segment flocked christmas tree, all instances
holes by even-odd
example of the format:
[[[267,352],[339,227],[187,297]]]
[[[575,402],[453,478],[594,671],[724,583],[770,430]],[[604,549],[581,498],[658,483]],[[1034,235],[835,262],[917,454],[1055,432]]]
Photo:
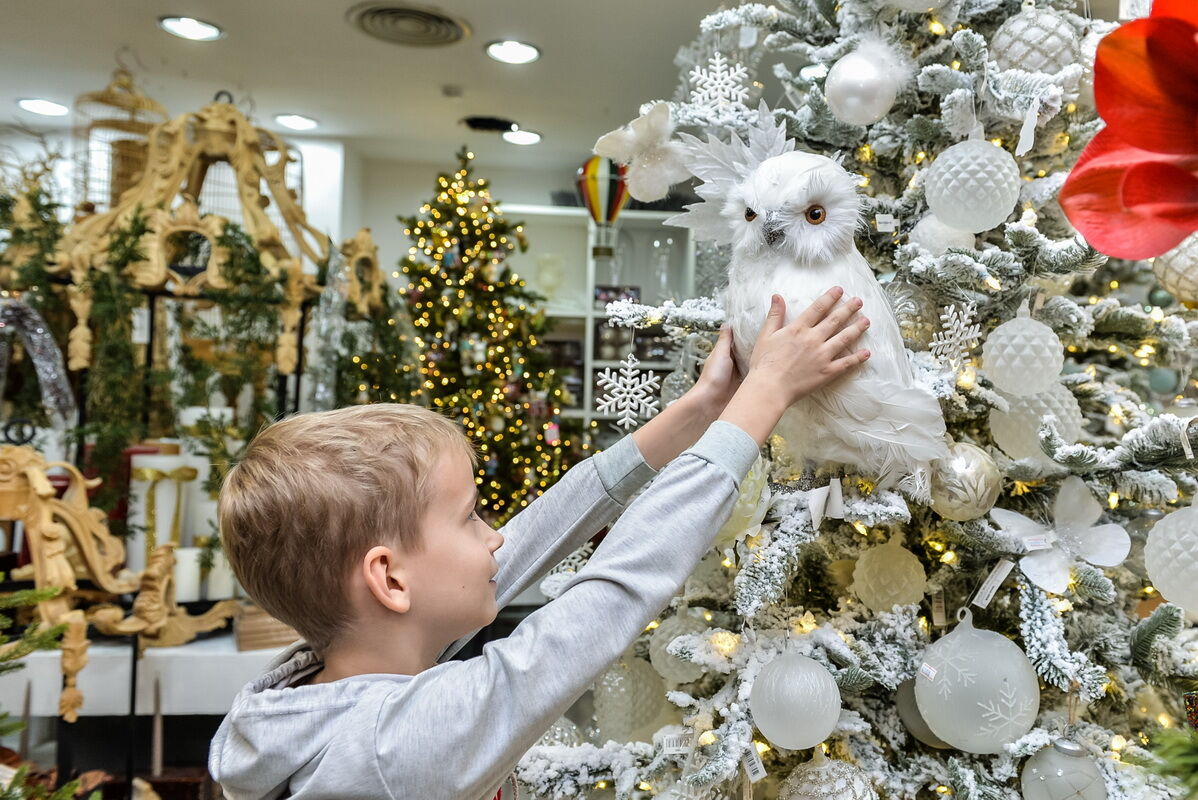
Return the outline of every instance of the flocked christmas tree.
[[[1198,637],[1182,611],[1198,612],[1198,512],[1186,508],[1198,487],[1198,434],[1148,387],[1147,369],[1174,369],[1185,377],[1195,317],[1164,294],[1120,294],[1102,255],[1076,236],[1055,198],[1070,168],[1097,129],[1090,70],[1098,40],[1113,26],[1075,14],[1070,0],[781,0],[773,5],[747,3],[707,16],[694,43],[678,54],[682,83],[671,103],[646,104],[639,119],[599,141],[596,152],[628,164],[632,194],[660,195],[682,167],[698,178],[700,202],[675,221],[696,230],[699,280],[713,295],[657,308],[623,303],[608,308],[612,323],[636,327],[662,322],[687,345],[746,314],[736,266],[749,251],[772,264],[781,238],[799,232],[820,243],[842,207],[822,198],[783,210],[785,198],[744,188],[760,170],[826,195],[843,175],[832,161],[807,159],[818,179],[790,180],[791,150],[833,157],[854,177],[863,221],[852,245],[885,287],[904,343],[891,366],[936,400],[948,434],[943,455],[927,464],[926,481],[889,482],[868,460],[819,458],[827,442],[772,442],[741,487],[740,497],[713,550],[661,617],[593,688],[594,717],[577,706],[524,759],[517,774],[537,797],[834,798],[1163,799],[1185,794],[1150,767],[1153,733],[1185,723],[1182,694],[1198,687]],[[825,418],[822,431],[846,444],[889,398],[866,395],[843,403],[847,432]],[[757,106],[764,87],[755,70],[768,53],[783,97],[774,110]],[[1123,264],[1116,275],[1141,276],[1149,266]],[[578,570],[584,552],[560,570]]]
[[[470,177],[472,154],[464,149],[458,153],[458,170],[438,176],[435,196],[414,216],[401,219],[414,244],[402,263],[401,291],[414,326],[423,394],[428,405],[460,421],[483,457],[478,476],[482,505],[494,522],[503,522],[553,483],[568,466],[570,453],[578,445],[563,431],[560,416],[562,381],[548,365],[542,339],[549,322],[536,305],[543,300],[504,261],[516,247],[527,248],[522,225],[508,222],[490,195],[488,181]]]

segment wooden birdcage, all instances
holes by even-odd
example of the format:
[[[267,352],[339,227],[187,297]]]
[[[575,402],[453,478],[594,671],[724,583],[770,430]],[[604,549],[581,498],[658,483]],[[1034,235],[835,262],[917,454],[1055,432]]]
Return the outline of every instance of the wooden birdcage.
[[[114,72],[112,80],[103,90],[81,94],[75,101],[73,130],[75,170],[75,206],[83,213],[103,212],[117,205],[121,194],[133,186],[139,179],[146,166],[149,134],[153,127],[169,119],[166,109],[137,88],[130,73],[122,68]]]

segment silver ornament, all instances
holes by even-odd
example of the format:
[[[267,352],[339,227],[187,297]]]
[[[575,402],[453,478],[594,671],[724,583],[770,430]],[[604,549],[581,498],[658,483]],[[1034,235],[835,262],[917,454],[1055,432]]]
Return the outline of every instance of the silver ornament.
[[[1046,466],[1055,464],[1041,449],[1039,437],[1039,426],[1046,416],[1052,414],[1057,419],[1057,431],[1066,443],[1075,443],[1083,432],[1084,420],[1079,404],[1072,392],[1059,383],[1054,383],[1047,391],[1031,396],[1017,397],[999,393],[1008,401],[1009,409],[1007,413],[993,408],[988,416],[991,434],[996,444],[1009,456],[1014,459],[1031,458]]]
[[[708,627],[704,622],[685,614],[677,614],[662,621],[650,636],[649,649],[650,663],[662,678],[674,684],[690,683],[701,677],[704,671],[702,667],[692,662],[681,659],[668,653],[667,649],[670,643],[680,636],[705,632]]]
[[[821,748],[816,748],[811,760],[795,768],[781,786],[778,800],[877,800],[877,796],[866,773],[858,767],[843,761],[827,758]]]
[[[1018,198],[1022,182],[1018,165],[1009,152],[986,140],[972,139],[956,144],[942,152],[928,169],[924,185],[929,208],[941,222],[953,228],[974,233],[990,230],[1004,222],[1011,213]]]
[[[865,551],[857,561],[854,572],[852,589],[869,609],[877,613],[889,611],[896,605],[906,605],[920,602],[923,598],[927,583],[925,571],[919,559],[902,545],[900,535],[894,535],[885,543]]]
[[[933,733],[919,711],[915,696],[915,679],[910,679],[900,684],[895,694],[895,706],[901,721],[914,738],[925,745],[938,749],[949,749],[949,745]]]
[[[918,222],[908,235],[909,241],[936,256],[942,255],[948,248],[967,249],[974,249],[976,243],[974,234],[968,231],[959,230],[946,225],[933,214],[927,214]]]
[[[904,342],[911,350],[918,351],[927,350],[935,333],[939,311],[934,300],[922,287],[903,280],[892,280],[882,286],[891,304]]]
[[[1149,533],[1144,552],[1145,567],[1154,586],[1165,599],[1180,606],[1188,612],[1198,612],[1198,558],[1194,558],[1198,550],[1198,509],[1193,506],[1179,509],[1168,514],[1154,525]]]
[[[793,653],[784,653],[765,665],[759,673],[750,693],[750,710],[755,725],[766,738],[776,746],[795,750],[813,747],[826,739],[832,732],[840,717],[841,707],[840,691],[831,673],[820,663],[808,657]]]
[[[1064,347],[1056,333],[1048,326],[1031,318],[1026,302],[1019,310],[1016,317],[998,326],[987,338],[983,345],[982,366],[986,375],[997,388],[1010,395],[1025,396],[1044,392],[1057,382],[1064,360]]]
[[[579,746],[585,742],[585,738],[577,725],[566,717],[559,717],[550,727],[537,742],[537,746]]]
[[[824,90],[831,113],[840,121],[852,125],[869,125],[882,119],[893,106],[899,87],[899,79],[896,71],[892,65],[870,53],[855,51],[842,56],[832,67],[826,79]]]
[[[1108,795],[1103,775],[1094,761],[1078,743],[1064,739],[1058,739],[1054,744],[1041,750],[1030,757],[1025,764],[1021,776],[1021,789],[1024,800],[1107,800]]]
[[[1191,303],[1198,302],[1198,234],[1193,234],[1175,248],[1153,259],[1153,271],[1162,287],[1172,295],[1178,302]]]
[[[931,481],[932,508],[943,518],[956,521],[967,521],[983,516],[994,506],[1002,487],[1002,475],[992,457],[980,448],[970,443],[960,442],[950,445],[948,456],[935,463]]]
[[[1016,69],[1054,74],[1066,67],[1079,61],[1081,51],[1078,33],[1065,17],[1054,10],[1037,8],[1033,0],[1024,0],[1022,11],[1004,22],[990,40],[990,54],[1003,70]]]

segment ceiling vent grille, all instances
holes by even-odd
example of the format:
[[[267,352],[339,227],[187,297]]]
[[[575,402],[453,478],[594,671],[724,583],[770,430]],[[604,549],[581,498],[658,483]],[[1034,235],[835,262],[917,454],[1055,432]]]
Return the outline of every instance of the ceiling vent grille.
[[[393,43],[408,46],[442,46],[455,43],[469,36],[471,32],[469,26],[463,21],[455,19],[434,8],[372,1],[354,5],[347,13],[348,20],[356,27],[374,38]]]

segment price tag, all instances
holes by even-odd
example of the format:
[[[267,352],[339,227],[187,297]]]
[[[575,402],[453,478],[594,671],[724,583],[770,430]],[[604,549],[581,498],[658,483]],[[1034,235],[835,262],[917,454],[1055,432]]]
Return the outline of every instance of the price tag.
[[[133,310],[131,319],[132,325],[131,342],[136,345],[142,345],[149,344],[150,340],[150,316],[148,307],[141,307]]]
[[[742,759],[742,764],[751,783],[756,783],[765,778],[767,774],[760,756],[755,745],[750,744],[750,748]]]
[[[992,600],[998,589],[1014,567],[1014,563],[1007,559],[1001,559],[983,582],[972,602],[972,604],[984,610]]]
[[[937,669],[926,663],[922,663],[919,669],[919,674],[930,680],[935,680],[938,673]]]
[[[1189,438],[1188,432],[1190,425],[1194,418],[1190,418],[1182,428],[1180,434],[1180,441],[1187,460],[1193,460],[1194,454]]]
[[[943,590],[937,590],[932,597],[932,617],[933,625],[937,627],[944,627],[947,623],[945,598]]]
[[[751,26],[741,26],[738,44],[740,49],[750,49],[756,45],[758,38],[758,28]]]
[[[692,737],[685,734],[674,734],[663,737],[662,742],[662,751],[664,755],[678,756],[683,755],[688,755],[691,751],[691,743]]]
[[[1052,540],[1048,533],[1041,534],[1030,534],[1023,537],[1025,552],[1030,552],[1052,548]]]
[[[875,219],[876,229],[880,232],[895,232],[898,227],[898,223],[896,217],[890,214],[884,214],[880,213],[875,215]]]

